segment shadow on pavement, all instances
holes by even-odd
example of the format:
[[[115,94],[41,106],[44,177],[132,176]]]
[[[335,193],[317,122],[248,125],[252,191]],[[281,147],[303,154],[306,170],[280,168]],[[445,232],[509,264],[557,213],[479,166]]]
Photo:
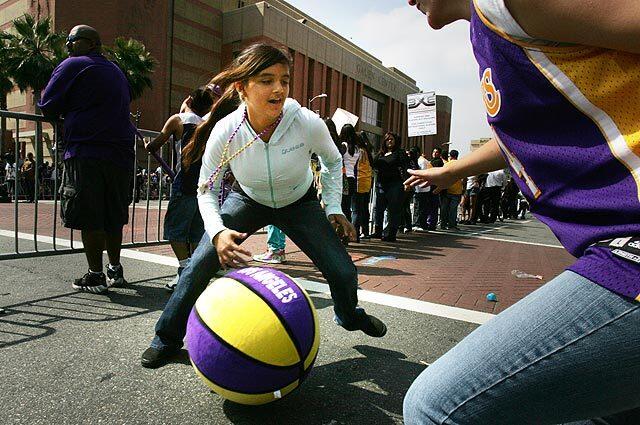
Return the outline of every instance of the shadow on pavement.
[[[462,234],[433,234],[421,232],[414,232],[409,234],[399,235],[396,243],[385,242],[375,239],[358,243],[349,243],[348,251],[356,264],[360,276],[411,276],[415,274],[403,270],[397,265],[396,260],[425,261],[429,259],[446,255],[444,251],[452,248],[463,249],[472,249],[476,247],[467,243],[468,239]],[[288,259],[285,264],[272,266],[294,277],[310,277],[321,278],[320,272],[311,264],[306,256],[300,250],[287,253]],[[386,261],[367,264],[367,260],[375,257],[395,257]]]
[[[163,309],[169,295],[164,288],[157,286],[135,285],[164,278],[162,276],[154,278],[131,282],[122,289],[112,289],[105,295],[92,294],[83,292],[72,292],[30,300],[18,304],[3,306],[5,312],[0,318],[0,348],[3,348],[43,338],[56,333],[56,323],[64,321],[101,322],[127,319]]]
[[[408,361],[403,353],[365,345],[358,345],[354,347],[363,357],[342,360],[314,368],[306,381],[293,393],[279,401],[262,406],[244,406],[225,400],[223,407],[225,415],[233,424],[291,424],[295,423],[352,424],[389,424],[402,422],[402,405],[404,396],[411,383],[425,367]]]

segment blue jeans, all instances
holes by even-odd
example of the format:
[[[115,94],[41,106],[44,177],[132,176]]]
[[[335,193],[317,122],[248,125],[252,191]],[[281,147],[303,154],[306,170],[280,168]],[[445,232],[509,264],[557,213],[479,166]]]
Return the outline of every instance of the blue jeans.
[[[307,255],[322,273],[330,287],[337,322],[346,329],[355,330],[365,317],[364,310],[357,308],[357,270],[350,257],[327,218],[317,199],[314,191],[309,191],[304,197],[292,204],[278,209],[270,208],[254,201],[245,194],[233,191],[227,198],[221,209],[221,216],[226,227],[241,232],[251,234],[268,224],[273,224],[284,231],[289,238]],[[209,235],[205,232],[189,263],[180,276],[178,284],[155,327],[156,334],[150,346],[160,350],[182,347],[188,316],[197,299],[220,268],[217,252]]]
[[[566,271],[477,329],[429,367],[414,381],[404,400],[404,418],[406,424],[526,424],[589,423],[616,424],[621,417],[640,413],[632,410],[640,407],[640,303],[623,298],[570,271]],[[639,415],[636,420],[622,423],[640,423]],[[590,418],[601,418],[591,423]]]
[[[273,225],[269,225],[267,228],[267,242],[268,248],[272,251],[281,251],[285,250],[286,242],[286,236],[284,232],[277,227]]]
[[[426,219],[427,229],[431,230],[435,230],[438,222],[439,211],[440,201],[440,197],[438,194],[434,194],[432,188],[432,191],[426,193],[425,199]]]
[[[369,204],[370,200],[370,191],[365,193],[355,193],[352,202],[352,223],[354,226],[356,231],[356,235],[360,236],[360,232],[366,236],[369,236],[370,224]]]
[[[457,220],[458,206],[460,203],[461,195],[453,195],[448,193],[446,194],[442,194],[440,199],[441,203],[440,215],[441,227],[453,227],[457,226]]]
[[[356,181],[355,177],[348,177],[342,181],[348,185],[348,194],[343,193],[342,197],[341,206],[343,213],[348,221],[352,222],[352,216],[355,212],[354,208],[355,208],[356,185]]]

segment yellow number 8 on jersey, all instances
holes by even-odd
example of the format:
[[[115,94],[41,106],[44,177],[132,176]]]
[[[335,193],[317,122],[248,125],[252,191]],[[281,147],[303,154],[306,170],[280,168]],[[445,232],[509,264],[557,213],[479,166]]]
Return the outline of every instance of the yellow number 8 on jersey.
[[[501,105],[501,98],[500,91],[496,89],[495,85],[493,84],[492,77],[492,71],[490,67],[484,70],[481,81],[483,94],[483,101],[485,105],[487,112],[490,117],[495,117],[499,113]]]

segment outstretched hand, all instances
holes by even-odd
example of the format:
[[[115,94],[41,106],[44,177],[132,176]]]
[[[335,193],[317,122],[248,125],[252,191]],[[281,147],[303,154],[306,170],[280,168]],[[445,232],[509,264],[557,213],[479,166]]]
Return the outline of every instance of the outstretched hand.
[[[349,238],[350,241],[356,241],[356,232],[354,227],[346,218],[343,214],[331,214],[327,217],[338,235],[341,233]]]
[[[451,174],[449,170],[445,167],[436,167],[423,170],[407,170],[411,176],[404,182],[404,186],[419,187],[423,188],[432,185],[437,186],[433,193],[438,193],[452,185],[457,179],[457,177]]]
[[[242,233],[229,229],[225,229],[216,235],[213,239],[213,244],[216,249],[221,267],[224,269],[228,266],[231,267],[247,266],[248,262],[251,257],[251,252],[245,249],[240,246],[241,241],[248,237],[247,233]]]

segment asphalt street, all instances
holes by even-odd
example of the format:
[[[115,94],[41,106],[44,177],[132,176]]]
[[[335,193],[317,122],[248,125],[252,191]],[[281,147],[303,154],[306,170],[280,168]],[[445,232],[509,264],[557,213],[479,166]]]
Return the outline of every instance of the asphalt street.
[[[173,267],[124,258],[125,276],[131,284],[124,288],[113,289],[106,295],[79,293],[71,290],[70,283],[87,269],[83,253],[50,257],[0,261],[0,304],[6,311],[0,318],[0,361],[3,369],[0,397],[0,424],[142,424],[146,423],[241,424],[388,424],[402,423],[402,397],[412,381],[419,373],[478,325],[366,302],[361,304],[370,312],[385,320],[390,331],[383,339],[370,338],[361,333],[344,331],[332,323],[332,302],[326,294],[311,293],[321,321],[321,346],[316,364],[308,380],[296,391],[282,400],[262,407],[246,407],[224,400],[210,391],[196,376],[184,351],[175,362],[157,370],[142,369],[139,362],[140,355],[152,339],[154,326],[168,297],[163,287],[176,271]],[[0,237],[0,249],[11,250],[12,239]]]

